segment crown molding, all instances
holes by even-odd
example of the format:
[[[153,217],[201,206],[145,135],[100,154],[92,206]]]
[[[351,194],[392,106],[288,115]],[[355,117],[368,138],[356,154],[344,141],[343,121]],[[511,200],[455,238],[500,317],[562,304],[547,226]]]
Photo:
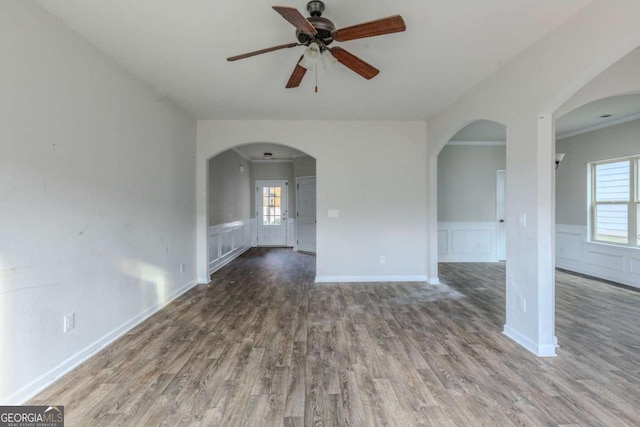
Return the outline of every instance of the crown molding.
[[[589,126],[576,130],[556,135],[556,140],[560,140],[590,132],[614,126],[639,119],[640,119],[640,113],[636,113],[629,115],[625,116],[615,119]]]
[[[447,145],[462,146],[506,146],[506,141],[458,141],[452,140],[447,143]]]

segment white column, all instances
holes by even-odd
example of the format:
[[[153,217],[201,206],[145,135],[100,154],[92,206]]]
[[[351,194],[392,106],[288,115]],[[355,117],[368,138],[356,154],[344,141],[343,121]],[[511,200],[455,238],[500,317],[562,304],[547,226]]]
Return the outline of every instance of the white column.
[[[544,355],[555,355],[555,349],[557,341],[555,335],[555,238],[554,234],[555,226],[555,143],[553,114],[548,113],[538,115],[538,139],[537,143],[538,155],[537,175],[538,189],[538,251],[539,257],[538,270],[539,274],[538,285],[538,331],[540,352]]]
[[[553,122],[550,114],[515,117],[507,126],[507,168],[509,175],[507,190],[507,242],[506,289],[506,323],[504,327],[505,334],[538,356],[555,356],[554,317],[554,272],[552,224],[553,220],[553,175],[554,171],[553,136]]]
[[[434,285],[439,284],[438,265],[438,218],[437,195],[437,177],[438,173],[437,168],[438,158],[436,154],[427,158],[428,165],[427,172],[427,264],[427,279],[428,283]]]
[[[197,272],[197,279],[199,284],[205,284],[209,283],[208,264],[207,231],[207,190],[208,182],[207,178],[208,158],[197,150],[196,163],[196,222],[196,250]]]

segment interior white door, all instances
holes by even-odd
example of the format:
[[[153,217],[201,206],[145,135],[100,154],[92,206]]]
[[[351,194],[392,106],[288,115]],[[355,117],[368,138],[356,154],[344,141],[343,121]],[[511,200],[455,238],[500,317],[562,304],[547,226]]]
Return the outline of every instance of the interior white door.
[[[300,251],[314,253],[316,252],[316,177],[304,177],[296,179],[296,211],[297,239],[297,250]]]
[[[496,228],[497,232],[496,239],[497,259],[500,261],[506,261],[506,170],[497,170],[496,193]]]
[[[257,233],[257,242],[258,246],[286,246],[287,240],[287,222],[288,192],[288,185],[287,181],[268,181],[258,180],[256,183],[256,211]]]

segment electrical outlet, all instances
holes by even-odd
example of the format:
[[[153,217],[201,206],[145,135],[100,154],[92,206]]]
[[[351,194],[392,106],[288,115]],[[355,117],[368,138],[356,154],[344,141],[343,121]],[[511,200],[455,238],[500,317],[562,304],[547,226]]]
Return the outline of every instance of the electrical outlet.
[[[380,264],[385,264],[386,262],[386,257],[383,255],[381,255],[380,258]]]
[[[66,333],[75,328],[75,313],[71,313],[71,314],[64,316],[64,333]]]
[[[180,265],[180,272],[184,272],[185,270],[185,265],[186,264],[182,263]]]

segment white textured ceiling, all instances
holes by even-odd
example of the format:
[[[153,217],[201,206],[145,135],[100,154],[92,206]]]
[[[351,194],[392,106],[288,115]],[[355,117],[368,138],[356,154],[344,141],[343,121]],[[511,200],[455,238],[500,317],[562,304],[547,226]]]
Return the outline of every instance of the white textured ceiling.
[[[323,16],[332,20],[338,28],[400,13],[408,26],[406,32],[346,42],[340,45],[381,70],[377,77],[368,81],[338,64],[327,72],[319,67],[317,76],[320,93],[314,93],[315,76],[309,72],[298,89],[283,88],[304,47],[282,50],[234,62],[227,62],[226,57],[271,46],[295,41],[294,28],[270,8],[273,3],[256,0],[230,1],[201,0],[37,0],[40,4],[115,60],[201,119],[424,119],[442,109],[587,4],[591,0],[406,0],[395,2],[380,0],[325,1],[326,10]],[[296,7],[306,15],[306,1],[286,0],[275,4]]]
[[[556,124],[556,136],[560,138],[587,131],[609,126],[627,121],[638,119],[640,118],[640,94],[630,94],[605,98],[591,102],[565,114],[557,119]],[[604,115],[610,115],[610,117],[600,117]]]

